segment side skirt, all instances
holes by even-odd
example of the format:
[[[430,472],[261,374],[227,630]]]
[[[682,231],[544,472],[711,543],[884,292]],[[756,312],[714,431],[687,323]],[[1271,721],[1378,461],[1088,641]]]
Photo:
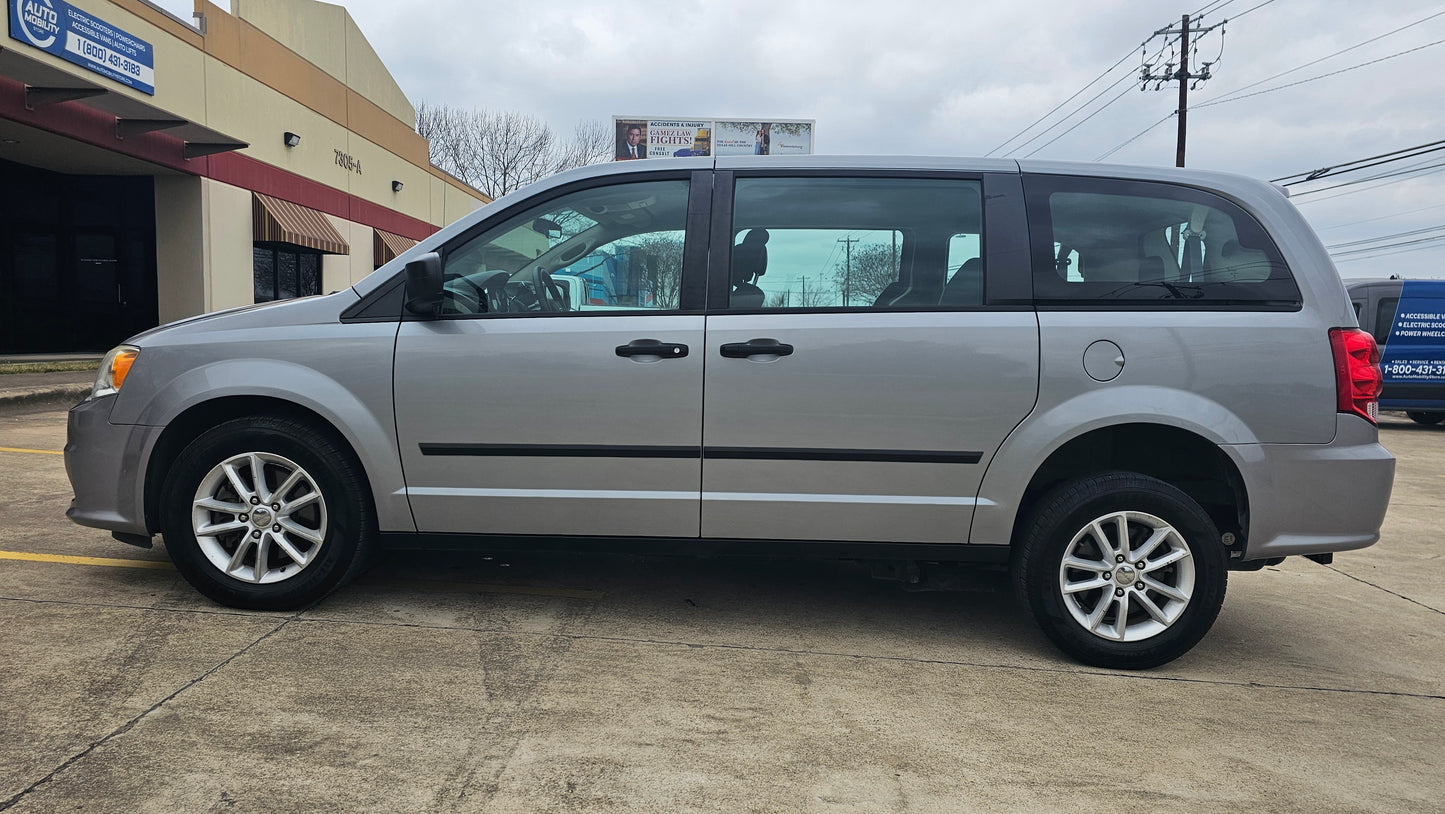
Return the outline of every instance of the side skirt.
[[[878,543],[818,541],[790,541],[738,539],[654,538],[500,535],[398,532],[380,533],[380,545],[386,550],[418,550],[506,552],[567,551],[647,554],[815,559],[868,559],[1005,564],[1009,561],[1010,547],[998,545]]]

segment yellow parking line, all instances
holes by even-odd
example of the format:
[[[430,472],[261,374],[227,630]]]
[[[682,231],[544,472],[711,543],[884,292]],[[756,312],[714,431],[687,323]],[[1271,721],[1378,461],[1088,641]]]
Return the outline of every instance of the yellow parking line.
[[[28,453],[33,454],[64,455],[62,451],[28,449],[20,448],[0,447],[0,452]]]
[[[56,555],[8,551],[0,551],[0,560],[13,560],[70,564],[115,567],[122,567],[161,570],[175,570],[170,562],[146,560]]]

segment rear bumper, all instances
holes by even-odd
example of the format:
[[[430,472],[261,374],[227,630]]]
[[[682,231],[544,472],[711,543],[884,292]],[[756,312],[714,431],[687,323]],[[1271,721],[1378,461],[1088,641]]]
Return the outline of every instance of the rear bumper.
[[[114,396],[88,400],[71,409],[68,416],[67,442],[64,448],[64,461],[75,497],[65,515],[79,525],[138,535],[149,535],[144,516],[144,466],[163,428],[137,425],[114,425],[108,420]]]
[[[1335,439],[1328,445],[1279,444],[1228,445],[1223,448],[1238,463],[1248,491],[1250,519],[1244,560],[1344,551],[1366,547],[1377,541],[1391,493],[1395,463],[1393,456],[1379,444],[1377,428],[1356,416],[1339,414]]]

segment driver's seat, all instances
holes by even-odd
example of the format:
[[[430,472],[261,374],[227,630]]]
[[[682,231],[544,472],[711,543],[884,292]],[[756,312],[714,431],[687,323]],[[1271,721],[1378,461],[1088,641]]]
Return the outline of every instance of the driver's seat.
[[[728,305],[729,309],[747,309],[762,308],[765,300],[765,294],[754,282],[767,271],[767,252],[766,245],[770,236],[766,229],[755,228],[748,231],[742,242],[733,247],[731,271],[732,289]]]

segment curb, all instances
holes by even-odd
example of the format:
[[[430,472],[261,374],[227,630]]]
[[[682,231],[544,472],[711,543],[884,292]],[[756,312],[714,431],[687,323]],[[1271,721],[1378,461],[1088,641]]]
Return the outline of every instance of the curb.
[[[0,390],[0,407],[26,405],[54,401],[70,401],[76,404],[91,392],[92,385],[87,383],[72,383],[55,385]]]

